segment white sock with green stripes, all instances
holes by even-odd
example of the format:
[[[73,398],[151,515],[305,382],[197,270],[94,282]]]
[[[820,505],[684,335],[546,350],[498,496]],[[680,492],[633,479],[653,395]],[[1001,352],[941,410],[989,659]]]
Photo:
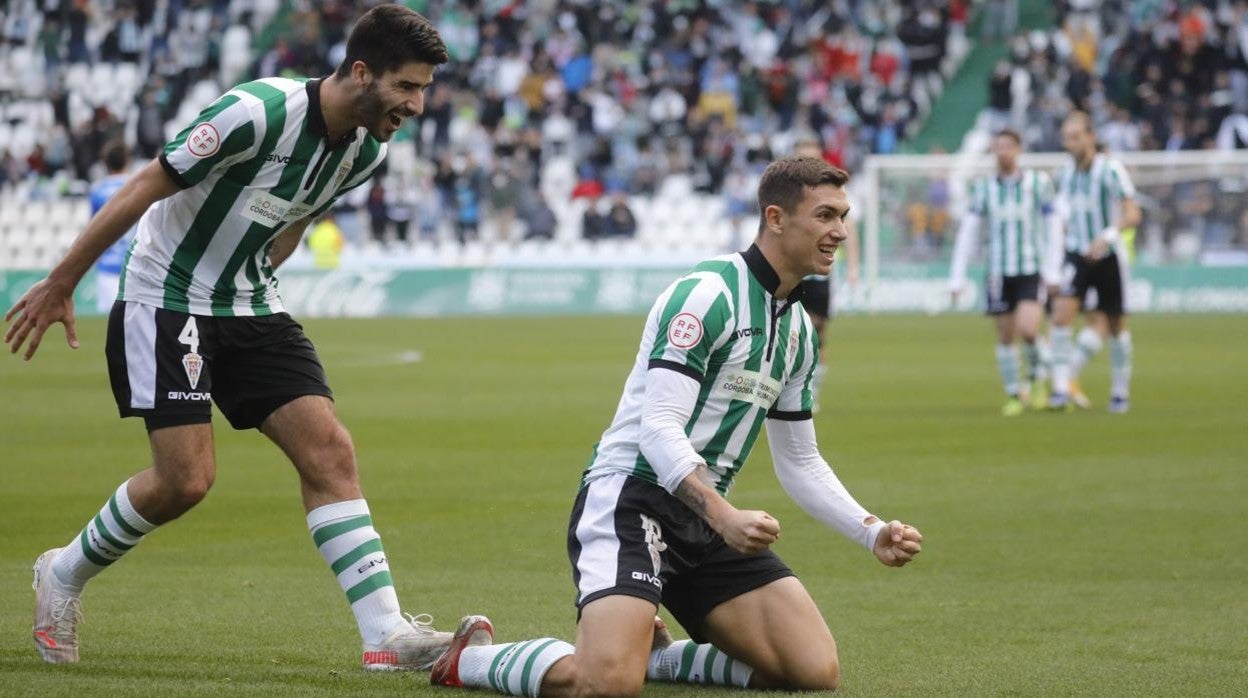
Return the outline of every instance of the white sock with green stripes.
[[[1074,352],[1072,332],[1070,326],[1051,326],[1049,335],[1052,361],[1051,370],[1053,392],[1065,395],[1069,394],[1069,383],[1071,376],[1071,364]]]
[[[337,577],[354,613],[365,646],[379,646],[397,627],[408,622],[402,616],[385,554],[379,536],[373,527],[367,504],[362,498],[321,506],[308,513],[307,522],[316,546]]]
[[[665,648],[655,650],[651,653],[647,671],[647,679],[657,681],[748,687],[753,671],[751,667],[730,657],[710,644],[698,644],[690,640],[675,641]]]
[[[1111,338],[1110,343],[1111,369],[1111,396],[1123,399],[1129,398],[1129,389],[1132,370],[1132,361],[1133,349],[1131,333],[1124,330],[1116,337]]]
[[[1018,385],[1019,369],[1017,352],[1012,344],[998,344],[996,348],[996,358],[999,371],[1006,395],[1017,398],[1019,389]]]
[[[1038,336],[1033,344],[1036,353],[1035,372],[1034,378],[1038,380],[1047,380],[1050,376],[1050,368],[1052,361],[1052,357],[1048,340],[1042,336]]]
[[[1041,372],[1043,368],[1041,363],[1040,352],[1036,341],[1028,342],[1024,341],[1022,344],[1022,350],[1023,362],[1025,367],[1024,372],[1027,382],[1030,383],[1042,378]]]
[[[466,647],[461,653],[459,663],[459,678],[465,687],[488,688],[508,695],[523,696],[538,696],[542,680],[549,669],[562,658],[572,655],[575,648],[568,643],[551,637],[508,644]]]
[[[1077,335],[1077,350],[1074,355],[1071,367],[1071,375],[1074,379],[1079,377],[1084,366],[1098,354],[1103,347],[1103,340],[1097,331],[1090,327],[1083,327]]]
[[[86,582],[109,566],[136,545],[143,536],[156,528],[136,512],[128,498],[128,480],[117,489],[97,515],[86,526],[76,538],[63,548],[52,563],[52,569],[57,581],[70,591],[80,593]]]

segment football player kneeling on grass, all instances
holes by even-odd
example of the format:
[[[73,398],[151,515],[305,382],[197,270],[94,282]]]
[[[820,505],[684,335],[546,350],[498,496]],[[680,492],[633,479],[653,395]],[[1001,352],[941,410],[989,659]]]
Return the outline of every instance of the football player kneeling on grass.
[[[756,688],[835,689],[840,679],[836,642],[807,591],[769,546],[780,537],[780,523],[766,512],[737,509],[724,498],[765,422],[779,482],[804,510],[872,552],[884,565],[903,566],[920,552],[920,531],[899,521],[883,522],[852,499],[818,452],[811,414],[810,377],[817,363],[817,344],[809,316],[798,303],[803,276],[828,273],[838,247],[847,237],[846,173],[814,158],[790,158],[774,162],[763,175],[758,193],[762,219],[757,242],[744,252],[707,260],[670,286],[655,303],[645,324],[639,352],[614,420],[595,449],[573,508],[566,542],[578,592],[579,621],[575,646],[551,637],[494,646],[489,620],[475,616],[463,620],[448,651],[435,663],[430,679],[437,685],[486,688],[513,695],[630,695],[640,693],[645,679]],[[662,603],[693,638],[673,643],[654,616]]]

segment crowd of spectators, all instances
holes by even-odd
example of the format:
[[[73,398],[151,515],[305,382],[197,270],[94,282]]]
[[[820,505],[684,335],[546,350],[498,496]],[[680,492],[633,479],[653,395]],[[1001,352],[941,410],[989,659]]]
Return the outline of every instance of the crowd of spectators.
[[[501,221],[501,234],[543,236],[550,205],[536,198],[544,164],[556,156],[573,159],[577,189],[608,222],[621,194],[652,195],[672,173],[690,177],[695,192],[721,196],[729,184],[758,171],[776,152],[787,152],[800,134],[817,138],[828,160],[853,170],[868,152],[894,153],[941,89],[950,41],[967,18],[967,0],[726,2],[710,0],[581,2],[569,0],[447,2],[439,0],[407,1],[439,27],[451,55],[430,93],[425,116],[408,125],[392,147],[413,149],[421,166],[414,172],[394,172],[352,207],[378,217],[367,233],[387,239],[429,234],[428,203],[460,241],[478,236],[483,217]],[[167,137],[187,93],[199,80],[219,81],[223,31],[230,22],[247,22],[246,4],[221,0],[15,0],[2,17],[7,43],[38,46],[56,130],[24,153],[0,152],[0,178],[46,177],[64,169],[75,180],[87,180],[100,143],[123,134],[143,158],[154,154]],[[352,20],[377,2],[358,0],[295,1],[275,41],[256,55],[238,81],[257,75],[326,75],[341,61]],[[68,63],[135,62],[145,70],[135,100],[121,113],[93,104],[87,120],[71,121],[62,76]],[[408,190],[411,184],[435,193],[432,202]],[[587,239],[603,234],[587,228]]]
[[[9,129],[0,143],[0,186],[25,178],[50,179],[61,173],[81,191],[98,165],[102,144],[123,137],[143,159],[154,156],[167,139],[166,124],[175,118],[192,84],[217,77],[221,58],[221,36],[229,21],[247,21],[246,13],[231,16],[229,0],[12,0],[0,13],[3,37],[0,52],[7,75],[0,78],[0,101]],[[100,84],[100,75],[133,77],[115,84]],[[90,74],[89,68],[111,66],[116,72]],[[18,137],[21,127],[34,134],[33,141]]]
[[[999,64],[989,81],[989,103],[997,126],[1010,125],[1023,133],[1031,150],[1060,151],[1060,122],[1073,107],[1089,112],[1097,123],[1100,139],[1111,151],[1225,149],[1248,147],[1248,0],[1204,0],[1196,3],[1170,0],[1069,0],[1056,4],[1057,24],[1052,31],[1018,35],[1010,45],[1010,57]]]
[[[1020,34],[1011,40],[1009,57],[996,66],[988,85],[991,130],[1009,125],[1022,133],[1030,151],[1061,151],[1060,125],[1072,108],[1088,112],[1096,122],[1098,141],[1108,152],[1220,150],[1248,149],[1248,0],[1201,0],[1193,3],[1170,0],[1068,0],[1055,5],[1057,22],[1051,31]],[[1214,257],[1224,251],[1248,248],[1248,208],[1243,199],[1246,176],[1168,182],[1139,182],[1146,217],[1136,242],[1154,259]]]

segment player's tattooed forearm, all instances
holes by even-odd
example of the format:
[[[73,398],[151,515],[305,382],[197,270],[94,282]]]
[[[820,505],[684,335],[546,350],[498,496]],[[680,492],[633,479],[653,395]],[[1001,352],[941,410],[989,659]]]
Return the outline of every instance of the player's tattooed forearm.
[[[692,486],[688,480],[684,480],[678,485],[674,494],[677,498],[695,513],[704,518],[707,511],[707,503],[705,495]],[[704,469],[706,466],[699,466],[699,469]]]

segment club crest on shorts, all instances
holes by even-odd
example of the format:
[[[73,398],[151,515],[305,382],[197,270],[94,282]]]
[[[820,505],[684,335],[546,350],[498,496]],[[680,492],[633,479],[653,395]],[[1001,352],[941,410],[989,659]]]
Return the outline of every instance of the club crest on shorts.
[[[201,375],[203,364],[203,360],[201,356],[194,352],[189,352],[182,357],[182,363],[191,389],[195,390]]]
[[[640,514],[641,522],[652,563],[656,579],[661,572],[661,552],[668,548],[662,538],[662,532],[659,523],[654,519],[644,514]]]

